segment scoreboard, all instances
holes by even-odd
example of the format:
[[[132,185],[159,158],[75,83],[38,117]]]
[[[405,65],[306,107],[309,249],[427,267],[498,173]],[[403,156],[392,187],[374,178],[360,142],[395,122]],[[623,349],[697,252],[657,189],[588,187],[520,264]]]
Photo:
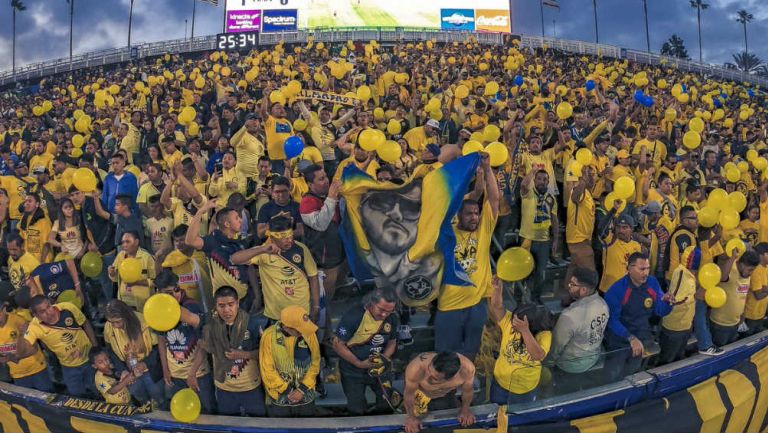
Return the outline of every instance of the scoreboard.
[[[449,30],[509,33],[511,29],[511,17],[508,0],[428,0],[423,1],[403,0],[226,0],[226,33],[254,32],[294,32],[300,29],[351,27],[410,27]]]

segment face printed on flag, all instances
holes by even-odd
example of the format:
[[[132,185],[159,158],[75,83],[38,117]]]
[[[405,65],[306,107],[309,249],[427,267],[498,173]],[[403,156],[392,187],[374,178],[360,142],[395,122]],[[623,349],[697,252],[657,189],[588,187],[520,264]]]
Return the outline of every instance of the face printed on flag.
[[[403,185],[377,181],[351,165],[344,169],[342,191],[345,203],[341,234],[351,269],[359,280],[374,279],[377,287],[388,287],[394,290],[405,304],[411,306],[426,305],[437,297],[441,284],[467,285],[468,279],[453,255],[455,240],[451,222],[459,207],[479,161],[479,157],[473,154],[450,163],[429,173],[422,179],[415,179]]]

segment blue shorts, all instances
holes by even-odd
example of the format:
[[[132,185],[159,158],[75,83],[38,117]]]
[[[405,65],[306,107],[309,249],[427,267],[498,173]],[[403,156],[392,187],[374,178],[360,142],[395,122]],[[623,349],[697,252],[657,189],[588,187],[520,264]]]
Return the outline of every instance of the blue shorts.
[[[473,360],[480,348],[482,334],[488,315],[486,299],[482,299],[479,303],[471,307],[457,310],[445,311],[436,311],[434,323],[435,347],[436,352],[448,351],[460,353]]]
[[[44,392],[52,393],[55,391],[47,369],[43,369],[42,371],[22,378],[13,379],[13,383],[18,386],[33,389]]]

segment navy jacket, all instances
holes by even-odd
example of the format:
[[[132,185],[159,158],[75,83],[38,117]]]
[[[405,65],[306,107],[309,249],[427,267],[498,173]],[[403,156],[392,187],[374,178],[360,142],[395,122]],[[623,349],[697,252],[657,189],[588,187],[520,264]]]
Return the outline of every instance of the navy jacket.
[[[649,319],[655,315],[661,317],[668,315],[672,310],[672,306],[662,300],[664,293],[655,277],[649,276],[645,284],[638,287],[633,285],[628,275],[625,276],[612,285],[606,293],[604,298],[609,308],[610,314],[606,334],[608,345],[614,347],[628,344],[629,337],[634,336],[643,341],[650,340],[652,335]]]

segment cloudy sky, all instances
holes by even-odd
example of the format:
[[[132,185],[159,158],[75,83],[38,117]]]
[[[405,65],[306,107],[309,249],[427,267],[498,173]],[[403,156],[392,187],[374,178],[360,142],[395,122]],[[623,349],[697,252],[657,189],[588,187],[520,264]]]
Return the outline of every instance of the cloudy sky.
[[[768,31],[768,0],[706,0],[711,7],[702,14],[702,30],[705,62],[720,63],[731,60],[731,54],[744,49],[742,26],[734,20],[736,11],[743,8],[754,14],[755,19],[748,27],[750,50],[768,61],[768,45],[764,42]],[[69,55],[69,6],[65,0],[23,0],[28,10],[17,14],[17,66]],[[130,0],[75,0],[74,39],[75,54],[101,49],[115,47],[127,44],[127,25]],[[184,37],[185,19],[191,24],[192,0],[134,0],[133,42],[150,42]],[[597,0],[601,42],[636,49],[646,49],[642,0]],[[676,33],[683,38],[692,58],[698,58],[696,23],[696,11],[689,6],[688,0],[648,0],[652,51],[656,51],[671,34]],[[545,9],[545,30],[547,35],[552,35],[554,26],[558,37],[594,41],[592,0],[560,0],[561,10]],[[537,35],[541,32],[538,0],[511,0],[513,4],[513,32]],[[0,0],[0,70],[11,69],[12,18],[9,0]],[[198,2],[195,35],[220,33],[223,19],[223,7]],[[440,0],[428,0],[436,3]]]

